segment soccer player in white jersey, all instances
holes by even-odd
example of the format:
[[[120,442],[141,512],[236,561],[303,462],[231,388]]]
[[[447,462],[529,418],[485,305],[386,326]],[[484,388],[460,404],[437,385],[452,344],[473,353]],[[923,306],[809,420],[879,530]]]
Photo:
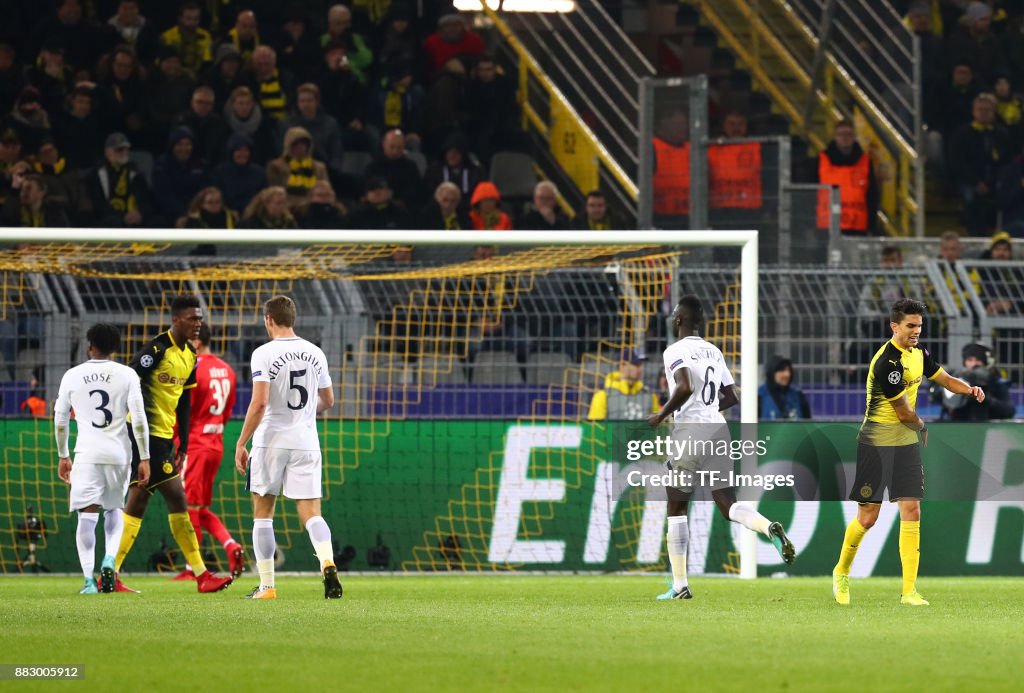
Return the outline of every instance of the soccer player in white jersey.
[[[674,423],[673,436],[693,435],[712,440],[729,440],[725,419],[721,412],[738,403],[735,384],[720,350],[699,336],[704,319],[701,303],[695,296],[687,295],[681,299],[672,316],[675,341],[664,351],[664,368],[670,391],[669,399],[659,412],[650,416],[647,422],[655,428],[671,415]],[[696,473],[701,470],[715,471],[717,475],[708,474],[713,500],[723,516],[767,537],[771,541],[787,564],[792,564],[796,553],[780,523],[770,521],[750,507],[737,503],[735,491],[727,479],[733,463],[727,455],[683,455],[668,459],[670,468],[687,476],[690,481],[702,481]],[[693,492],[693,484],[668,489],[668,550],[673,577],[671,589],[656,598],[662,600],[693,598],[687,580],[686,561],[689,532],[687,521],[688,504]]]
[[[255,599],[276,599],[274,580],[274,557],[276,546],[273,528],[273,513],[277,496],[282,495],[295,500],[298,514],[308,533],[321,568],[325,598],[336,599],[343,595],[334,561],[330,529],[321,515],[322,463],[316,422],[317,414],[333,407],[334,397],[326,359],[321,349],[295,334],[296,306],[287,296],[276,296],[264,304],[265,326],[272,341],[257,348],[251,358],[253,388],[251,401],[236,448],[235,458],[237,470],[244,475],[248,469],[246,488],[253,494],[254,506],[253,546],[261,583],[247,597]],[[251,456],[245,447],[251,437],[253,441]]]
[[[78,511],[77,547],[85,581],[81,594],[109,593],[115,590],[115,558],[123,531],[122,511],[129,480],[132,453],[126,421],[128,412],[132,415],[132,431],[140,453],[139,478],[145,483],[149,477],[148,425],[139,378],[133,369],[111,361],[109,356],[120,349],[120,334],[117,326],[102,323],[92,326],[87,333],[89,360],[68,370],[62,378],[55,407],[55,433],[59,459],[58,476],[70,485],[70,511]],[[95,563],[95,533],[101,507],[104,511],[105,542],[99,589],[93,572]],[[77,434],[73,462],[68,452],[71,409],[75,411]]]

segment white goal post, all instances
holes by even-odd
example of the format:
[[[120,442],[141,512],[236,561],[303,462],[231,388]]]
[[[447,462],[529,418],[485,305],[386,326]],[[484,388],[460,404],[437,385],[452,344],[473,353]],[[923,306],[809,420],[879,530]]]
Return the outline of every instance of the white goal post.
[[[740,419],[742,424],[757,424],[758,354],[758,231],[689,230],[681,231],[652,230],[566,231],[553,232],[531,231],[443,231],[315,230],[267,231],[263,230],[45,228],[0,228],[0,243],[91,242],[132,243],[302,245],[333,243],[388,243],[414,245],[606,245],[741,246],[740,371]],[[754,532],[741,528],[740,578],[751,579],[756,577],[757,538]]]

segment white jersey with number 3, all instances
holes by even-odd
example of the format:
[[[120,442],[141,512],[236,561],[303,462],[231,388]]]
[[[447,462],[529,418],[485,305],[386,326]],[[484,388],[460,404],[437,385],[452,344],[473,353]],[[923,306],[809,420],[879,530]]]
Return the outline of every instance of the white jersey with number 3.
[[[330,387],[331,383],[326,356],[320,348],[301,337],[275,339],[255,349],[251,359],[252,382],[268,382],[270,387],[268,403],[264,416],[253,436],[253,447],[299,450],[321,450],[316,426],[318,389]]]
[[[698,336],[689,336],[670,345],[664,352],[664,365],[670,398],[676,387],[675,374],[680,368],[688,368],[693,394],[674,414],[674,422],[718,423],[726,420],[719,410],[718,396],[721,389],[734,384],[734,380],[726,365],[724,357],[718,348]]]

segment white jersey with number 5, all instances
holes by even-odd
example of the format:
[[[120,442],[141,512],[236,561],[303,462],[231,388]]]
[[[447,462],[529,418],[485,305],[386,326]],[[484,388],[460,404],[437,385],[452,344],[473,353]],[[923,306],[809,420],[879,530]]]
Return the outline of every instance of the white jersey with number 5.
[[[723,355],[717,347],[697,336],[689,336],[670,345],[664,352],[664,365],[670,398],[676,387],[675,374],[680,368],[688,368],[693,394],[674,414],[674,422],[720,423],[726,420],[719,410],[718,396],[721,388],[734,384],[734,380],[726,365]]]
[[[318,389],[332,386],[326,357],[320,348],[300,337],[275,339],[255,349],[251,359],[252,382],[268,382],[270,387],[268,403],[264,416],[253,436],[253,447],[299,450],[321,450],[316,426]]]

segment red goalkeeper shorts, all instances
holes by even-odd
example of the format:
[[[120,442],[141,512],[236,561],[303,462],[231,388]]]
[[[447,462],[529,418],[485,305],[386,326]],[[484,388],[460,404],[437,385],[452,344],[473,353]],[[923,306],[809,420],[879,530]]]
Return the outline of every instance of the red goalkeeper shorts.
[[[212,492],[214,481],[223,458],[223,451],[221,450],[199,448],[199,449],[189,451],[186,465],[182,472],[187,503],[191,505],[196,505],[209,507],[212,503]]]

